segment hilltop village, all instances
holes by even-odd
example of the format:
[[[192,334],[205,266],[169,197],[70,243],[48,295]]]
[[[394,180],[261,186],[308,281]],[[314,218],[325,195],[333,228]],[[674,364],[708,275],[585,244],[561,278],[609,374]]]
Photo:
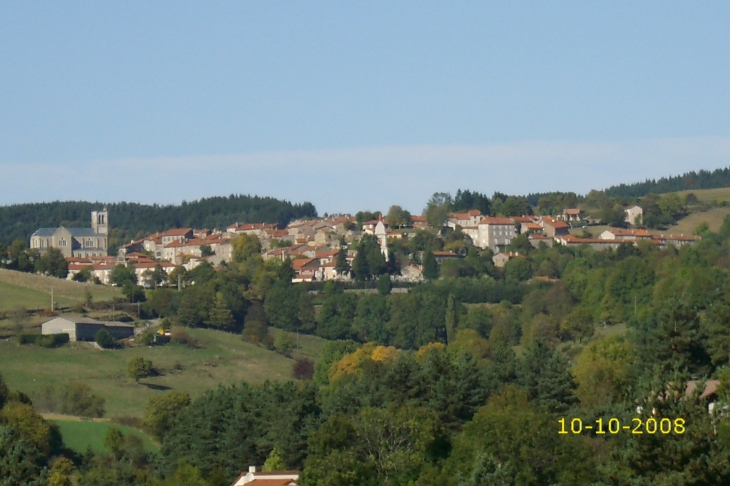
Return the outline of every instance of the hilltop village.
[[[374,239],[385,261],[398,270],[390,273],[394,281],[417,282],[424,280],[424,251],[395,256],[389,254],[389,249],[426,233],[442,242],[442,249],[428,249],[437,263],[447,260],[466,258],[469,246],[490,252],[494,267],[501,268],[511,259],[520,256],[519,246],[528,244],[533,247],[561,245],[571,247],[587,246],[597,250],[617,249],[622,244],[651,244],[659,247],[691,245],[700,240],[699,236],[665,234],[640,228],[642,210],[638,205],[625,208],[626,228],[607,227],[599,235],[591,236],[585,231],[586,226],[600,223],[587,217],[580,208],[569,208],[556,215],[503,217],[485,216],[478,210],[449,213],[439,228],[429,225],[426,216],[393,217],[391,211],[384,219],[381,213],[364,213],[376,219],[362,220],[363,213],[353,216],[348,214],[293,221],[283,228],[264,223],[246,224],[235,222],[224,229],[172,228],[119,246],[116,255],[107,255],[110,214],[107,209],[91,212],[91,228],[41,228],[32,234],[29,247],[42,252],[49,248],[58,248],[68,263],[68,279],[91,280],[101,284],[111,284],[112,270],[120,264],[134,270],[138,281],[146,286],[153,286],[168,279],[177,267],[189,272],[205,261],[214,267],[229,263],[233,258],[235,241],[242,236],[259,240],[262,259],[291,260],[294,283],[333,280],[348,281],[354,278],[352,270],[358,251],[358,244],[366,236]]]

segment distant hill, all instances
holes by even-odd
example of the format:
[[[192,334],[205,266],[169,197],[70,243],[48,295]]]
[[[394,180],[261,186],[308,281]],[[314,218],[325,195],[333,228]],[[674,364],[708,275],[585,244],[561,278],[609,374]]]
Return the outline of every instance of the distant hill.
[[[659,194],[682,191],[730,187],[730,167],[726,167],[710,171],[704,170],[688,172],[682,175],[677,176],[663,177],[659,179],[653,179],[638,183],[628,184],[622,184],[615,186],[611,186],[603,191],[606,195],[616,197],[642,197],[650,193],[654,193]]]
[[[108,207],[111,228],[110,249],[135,237],[175,227],[214,228],[222,229],[235,222],[248,223],[276,223],[283,227],[294,219],[317,216],[316,208],[309,202],[295,204],[274,198],[244,195],[231,195],[227,197],[211,197],[175,205],[148,205],[124,202],[112,203],[77,201],[22,204],[0,207],[0,243],[8,244],[17,239],[27,242],[34,231],[41,227],[90,227],[90,211]]]

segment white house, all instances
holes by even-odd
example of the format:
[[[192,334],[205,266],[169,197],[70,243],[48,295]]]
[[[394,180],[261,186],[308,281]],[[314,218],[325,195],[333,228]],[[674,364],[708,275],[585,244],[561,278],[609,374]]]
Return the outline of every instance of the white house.
[[[625,218],[625,222],[632,225],[640,225],[642,221],[643,215],[643,211],[641,207],[634,205],[624,210],[625,214],[626,214]]]

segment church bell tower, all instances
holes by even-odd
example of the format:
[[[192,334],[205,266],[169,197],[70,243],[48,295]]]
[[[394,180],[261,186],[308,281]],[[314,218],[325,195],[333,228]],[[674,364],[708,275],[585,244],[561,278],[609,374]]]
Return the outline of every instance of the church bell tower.
[[[106,207],[101,211],[91,211],[91,224],[95,234],[108,235],[108,211]]]

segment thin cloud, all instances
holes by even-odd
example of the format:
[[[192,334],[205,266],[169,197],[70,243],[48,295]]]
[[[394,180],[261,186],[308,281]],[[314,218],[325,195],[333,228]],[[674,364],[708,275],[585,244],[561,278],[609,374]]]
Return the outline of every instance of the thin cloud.
[[[4,164],[5,176],[0,182],[0,203],[7,204],[45,200],[87,200],[171,203],[211,196],[244,193],[272,196],[295,201],[312,201],[321,212],[352,212],[362,209],[385,209],[392,204],[398,204],[418,213],[433,192],[467,188],[491,194],[495,191],[517,194],[558,190],[582,193],[624,182],[629,183],[701,169],[712,169],[730,165],[730,138],[685,138],[611,143],[589,142],[520,142],[511,144],[398,146],[327,150],[287,151],[224,155],[138,158],[92,161],[70,165],[48,164]]]

